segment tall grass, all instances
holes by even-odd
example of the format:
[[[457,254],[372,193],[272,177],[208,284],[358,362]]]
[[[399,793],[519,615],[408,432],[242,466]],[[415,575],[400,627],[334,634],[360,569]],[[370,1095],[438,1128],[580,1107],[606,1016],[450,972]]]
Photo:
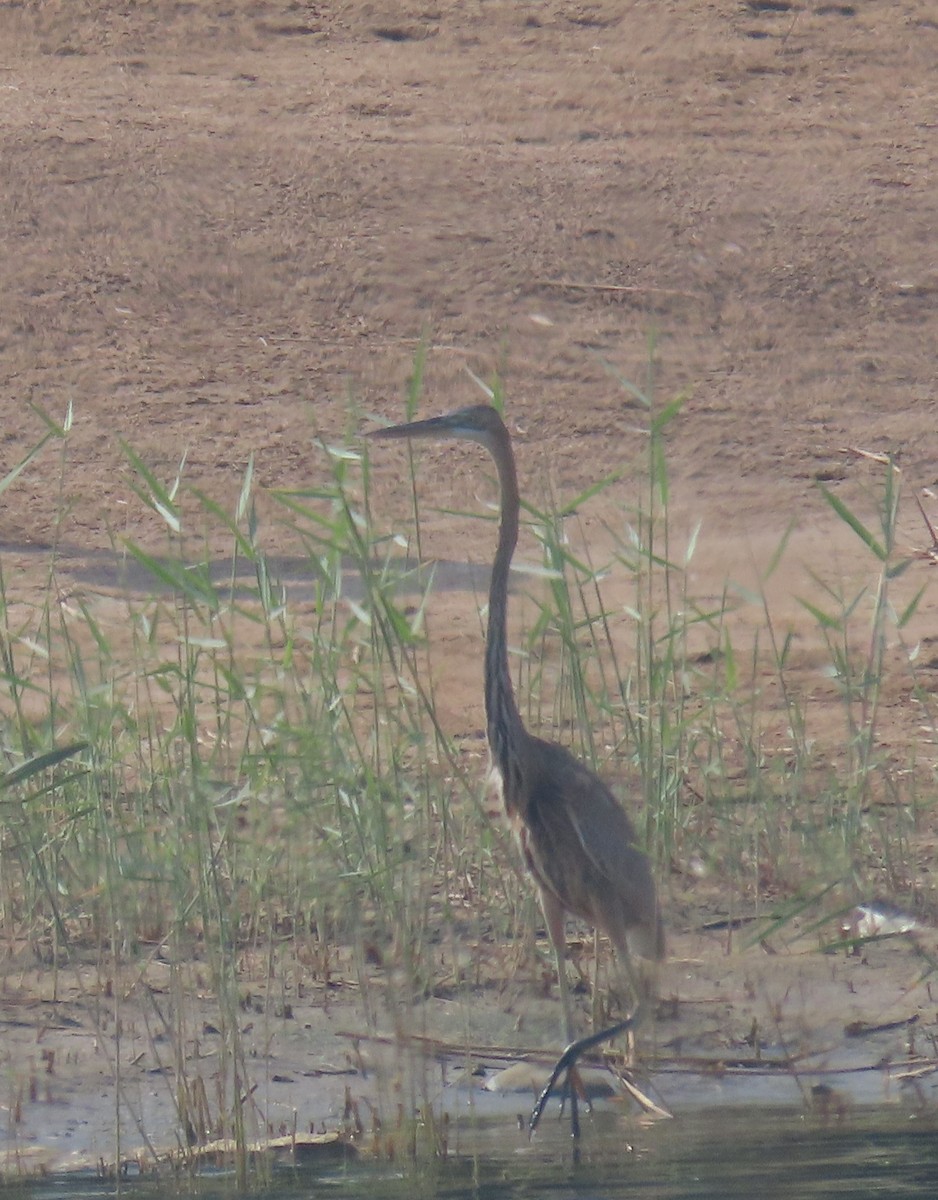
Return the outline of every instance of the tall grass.
[[[528,947],[539,921],[503,830],[487,816],[478,743],[458,745],[437,711],[433,638],[425,632],[435,599],[433,570],[422,564],[421,529],[433,521],[417,451],[408,451],[410,519],[406,530],[382,528],[372,510],[372,465],[357,442],[318,445],[321,482],[309,490],[258,494],[250,463],[231,511],[188,482],[185,462],[165,481],[128,445],[124,452],[136,501],[161,528],[162,545],[114,537],[114,557],[149,581],[104,602],[78,592],[62,596],[55,553],[27,590],[0,565],[0,928],[8,965],[31,955],[53,972],[92,962],[87,996],[109,997],[114,1029],[155,957],[169,964],[168,1001],[152,1007],[153,1052],[171,1060],[180,1148],[215,1134],[235,1138],[241,1175],[247,1171],[246,1145],[267,1121],[250,1097],[256,1069],[241,1033],[245,989],[260,979],[327,993],[336,976],[353,978],[363,1019],[380,1028],[420,1027],[420,1000],[437,994],[473,996]],[[910,565],[897,551],[898,475],[890,466],[880,492],[876,532],[834,493],[821,494],[877,566],[875,582],[849,595],[818,574],[826,602],[804,601],[823,639],[844,718],[844,754],[817,745],[790,632],[778,628],[763,594],[764,622],[754,645],[737,645],[730,584],[715,605],[694,600],[688,569],[701,548],[697,529],[674,530],[667,447],[683,406],[624,383],[644,429],[641,456],[573,498],[529,496],[525,526],[542,562],[518,576],[512,614],[520,698],[531,728],[570,744],[622,788],[658,866],[666,906],[698,861],[723,885],[728,905],[760,907],[784,925],[787,899],[802,909],[839,881],[844,896],[866,884],[910,891],[921,772],[897,770],[878,749],[889,637],[904,635],[921,603],[921,588],[896,609],[892,590]],[[209,1085],[188,1052],[198,1035],[190,997],[194,970],[215,1000],[221,1050]],[[67,462],[70,414],[60,426],[48,419],[36,445],[0,484],[0,494],[55,444]],[[264,539],[275,524],[303,567],[280,579]],[[579,521],[592,508],[603,522],[603,547],[588,546]],[[423,360],[417,357],[405,416],[418,410]],[[221,534],[230,547],[222,568],[208,553]],[[150,1136],[128,1097],[132,1127]]]

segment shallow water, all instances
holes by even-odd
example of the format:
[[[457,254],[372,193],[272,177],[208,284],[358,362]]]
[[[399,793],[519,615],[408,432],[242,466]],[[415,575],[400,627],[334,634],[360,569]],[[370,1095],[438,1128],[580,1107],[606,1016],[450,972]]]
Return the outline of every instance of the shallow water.
[[[794,1109],[747,1108],[705,1110],[648,1126],[608,1112],[586,1119],[580,1165],[573,1164],[567,1126],[552,1117],[532,1143],[506,1121],[453,1122],[447,1159],[419,1165],[358,1161],[315,1169],[278,1169],[268,1182],[251,1193],[263,1200],[291,1200],[326,1195],[345,1200],[407,1197],[411,1200],[450,1200],[545,1196],[587,1200],[614,1200],[619,1197],[654,1200],[713,1200],[740,1197],[770,1200],[774,1197],[933,1197],[938,1194],[938,1118],[895,1109],[859,1110],[829,1123]],[[59,1182],[48,1180],[13,1190],[35,1200],[113,1196],[116,1185],[73,1179]],[[218,1172],[203,1178],[190,1189],[203,1198],[236,1195],[233,1177]],[[121,1185],[125,1194],[156,1196],[191,1192],[184,1182],[130,1182]]]

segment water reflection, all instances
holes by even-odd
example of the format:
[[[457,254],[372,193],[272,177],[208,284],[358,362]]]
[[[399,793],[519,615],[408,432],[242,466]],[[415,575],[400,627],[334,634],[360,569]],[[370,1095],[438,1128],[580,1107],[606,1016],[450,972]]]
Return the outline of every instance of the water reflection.
[[[452,1123],[449,1158],[426,1165],[376,1163],[365,1160],[319,1170],[282,1170],[252,1193],[259,1200],[304,1200],[329,1195],[341,1200],[505,1200],[512,1198],[561,1197],[573,1200],[715,1200],[832,1197],[933,1197],[938,1194],[938,1134],[935,1118],[901,1111],[854,1112],[842,1121],[827,1123],[793,1109],[776,1110],[748,1108],[701,1111],[647,1126],[606,1112],[587,1122],[581,1165],[572,1165],[566,1126],[556,1121],[546,1122],[544,1133],[532,1144],[506,1122],[464,1120]],[[114,1188],[87,1181],[34,1185],[21,1191],[32,1200],[113,1196]],[[226,1200],[234,1194],[232,1178],[219,1175],[202,1179],[193,1189],[199,1197]],[[122,1185],[126,1195],[164,1197],[168,1185],[141,1182]],[[175,1195],[185,1195],[188,1189],[181,1183],[171,1186]]]

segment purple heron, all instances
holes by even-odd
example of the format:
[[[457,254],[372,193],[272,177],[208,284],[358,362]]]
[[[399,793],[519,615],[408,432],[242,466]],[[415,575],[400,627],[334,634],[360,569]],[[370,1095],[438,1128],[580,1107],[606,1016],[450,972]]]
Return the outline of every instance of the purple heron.
[[[484,672],[487,735],[494,774],[525,865],[536,884],[556,960],[567,1045],[535,1107],[530,1124],[532,1132],[561,1073],[568,1076],[583,1052],[633,1027],[638,1021],[641,993],[631,962],[632,953],[654,961],[664,957],[664,933],[649,860],[638,846],[635,830],[623,807],[602,780],[564,748],[528,733],[521,719],[510,676],[506,626],[510,566],[519,532],[520,496],[510,434],[495,408],[480,404],[435,418],[381,428],[368,435],[374,439],[464,439],[482,445],[494,459],[500,484],[501,512],[497,545],[490,581]],[[572,1009],[565,967],[565,916],[569,913],[607,934],[629,979],[636,1004],[630,1016],[610,1027],[574,1041]],[[570,1090],[574,1138],[579,1132],[574,1086]]]

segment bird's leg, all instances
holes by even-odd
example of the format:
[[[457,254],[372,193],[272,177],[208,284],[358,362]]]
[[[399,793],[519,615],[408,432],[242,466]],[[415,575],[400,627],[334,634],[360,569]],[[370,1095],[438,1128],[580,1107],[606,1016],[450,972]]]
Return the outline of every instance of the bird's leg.
[[[566,943],[564,910],[553,895],[545,890],[541,890],[541,900],[548,932],[553,948],[563,1015],[563,1033],[564,1045],[569,1048],[574,1042],[574,1027],[572,1003],[566,969]],[[583,1092],[582,1085],[576,1072],[574,1061],[566,1072],[561,1097],[561,1112],[568,1095],[570,1100],[572,1138],[578,1139],[580,1132],[578,1104],[578,1091]],[[562,1071],[555,1068],[549,1087],[538,1102],[542,1111]]]
[[[645,991],[642,978],[636,971],[634,963],[629,953],[627,941],[623,938],[617,941],[616,962],[620,981],[624,980],[629,990],[628,1010],[634,1010],[643,1002]],[[604,1009],[601,1001],[600,980],[601,958],[600,950],[602,935],[597,927],[594,931],[593,991],[592,1000],[592,1028],[596,1031],[600,1026],[601,1022],[612,1015],[608,1006]],[[627,1059],[631,1063],[635,1054],[634,1028],[627,1029],[626,1046]]]
[[[553,894],[542,888],[539,893],[548,933],[553,949],[563,1014],[563,1036],[565,1046],[574,1040],[574,1028],[572,1007],[566,969],[566,943],[564,910]]]
[[[630,1056],[634,1053],[634,1031],[639,1022],[649,990],[648,984],[638,973],[629,953],[627,938],[616,939],[616,958],[621,972],[627,981],[632,995],[632,1010],[629,1015],[617,1023],[576,1040],[569,1036],[570,1022],[567,1026],[569,1041],[563,1053],[556,1064],[534,1107],[529,1123],[529,1134],[533,1134],[540,1120],[547,1103],[561,1076],[569,1081],[580,1057],[596,1046],[613,1039],[623,1033],[627,1033]],[[577,1111],[573,1106],[571,1114],[574,1138],[580,1134]]]
[[[564,1045],[569,1047],[574,1041],[574,1031],[572,1004],[566,968],[565,943],[554,942],[555,959],[558,975],[558,980],[563,1012],[563,1031]],[[579,1139],[580,1129],[578,1103],[578,1092],[583,1090],[581,1081],[575,1071],[574,1065],[566,1073],[561,1094],[561,1114],[568,1096],[570,1102],[571,1134],[574,1139]],[[563,922],[561,916],[561,937],[563,937]]]
[[[648,983],[638,970],[631,956],[626,939],[622,938],[616,942],[616,960],[620,974],[627,982],[631,995],[632,1012],[636,1013],[644,1005],[649,993]],[[626,1052],[629,1065],[634,1065],[636,1054],[634,1022],[626,1029]]]

